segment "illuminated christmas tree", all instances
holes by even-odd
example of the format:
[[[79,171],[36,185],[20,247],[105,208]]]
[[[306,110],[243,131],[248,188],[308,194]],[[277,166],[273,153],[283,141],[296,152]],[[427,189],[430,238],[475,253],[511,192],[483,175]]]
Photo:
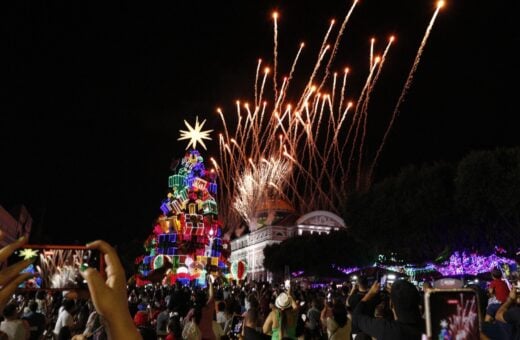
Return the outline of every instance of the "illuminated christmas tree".
[[[167,198],[162,202],[160,209],[162,213],[157,220],[152,233],[144,243],[146,254],[136,259],[139,274],[137,280],[141,284],[152,281],[156,282],[160,280],[164,283],[172,284],[176,281],[186,283],[199,279],[203,285],[207,271],[217,271],[225,266],[226,260],[229,254],[223,247],[222,236],[222,225],[218,219],[217,203],[215,199],[217,192],[216,173],[212,170],[206,170],[203,158],[196,149],[197,142],[206,149],[203,139],[210,139],[209,134],[212,130],[202,131],[205,121],[200,124],[197,117],[195,128],[185,121],[188,131],[181,130],[181,136],[179,140],[189,139],[188,150],[183,157],[175,167],[174,172],[168,179],[168,191]]]

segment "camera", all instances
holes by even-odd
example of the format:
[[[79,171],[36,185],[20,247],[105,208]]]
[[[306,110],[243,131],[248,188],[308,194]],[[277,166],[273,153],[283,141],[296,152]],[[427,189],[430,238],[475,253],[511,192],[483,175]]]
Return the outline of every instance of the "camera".
[[[103,258],[97,249],[89,249],[85,246],[53,245],[26,245],[14,251],[7,261],[9,265],[28,259],[35,259],[35,261],[22,271],[34,274],[34,277],[22,283],[18,287],[19,289],[34,290],[41,289],[54,290],[87,289],[87,285],[80,272],[88,268],[95,268],[104,276],[104,263]]]

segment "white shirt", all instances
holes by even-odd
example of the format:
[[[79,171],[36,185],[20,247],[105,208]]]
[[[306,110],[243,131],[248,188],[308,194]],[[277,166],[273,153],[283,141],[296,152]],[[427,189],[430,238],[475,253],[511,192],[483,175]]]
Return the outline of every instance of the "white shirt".
[[[4,332],[8,335],[9,340],[24,340],[27,338],[26,335],[26,329],[24,325],[22,320],[16,319],[18,320],[5,320],[0,323],[0,330]]]
[[[56,335],[58,335],[61,329],[65,326],[67,326],[72,330],[71,328],[73,327],[74,323],[72,315],[67,311],[64,309],[62,309],[57,319],[53,333]]]

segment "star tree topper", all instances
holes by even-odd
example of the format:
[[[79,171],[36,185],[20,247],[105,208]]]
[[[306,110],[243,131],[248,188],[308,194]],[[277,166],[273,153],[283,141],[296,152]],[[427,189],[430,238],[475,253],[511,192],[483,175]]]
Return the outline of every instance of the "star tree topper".
[[[205,144],[203,140],[211,140],[208,134],[214,130],[209,130],[201,131],[206,121],[205,119],[200,125],[198,119],[197,115],[195,125],[193,128],[185,119],[184,122],[189,131],[184,130],[180,130],[181,136],[177,140],[184,140],[188,139],[190,140],[186,149],[187,150],[192,145],[195,150],[197,142],[203,146],[205,150],[207,149]]]

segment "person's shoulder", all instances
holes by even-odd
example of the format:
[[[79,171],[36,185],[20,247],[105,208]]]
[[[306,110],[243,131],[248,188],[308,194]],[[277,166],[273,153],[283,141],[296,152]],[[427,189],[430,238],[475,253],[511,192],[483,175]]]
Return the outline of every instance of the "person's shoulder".
[[[515,305],[511,307],[504,313],[504,320],[509,323],[520,324],[520,307],[519,305]]]

